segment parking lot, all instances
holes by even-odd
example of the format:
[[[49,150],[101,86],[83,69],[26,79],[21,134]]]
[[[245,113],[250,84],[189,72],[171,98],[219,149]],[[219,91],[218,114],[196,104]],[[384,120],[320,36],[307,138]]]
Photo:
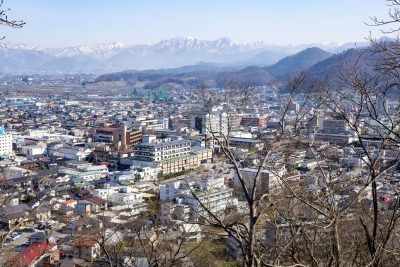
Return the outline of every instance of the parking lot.
[[[20,249],[29,245],[29,237],[33,234],[35,233],[31,232],[24,232],[16,231],[9,235],[11,236],[7,239],[11,241],[6,241],[5,245],[12,247],[15,247],[16,251],[19,251]]]

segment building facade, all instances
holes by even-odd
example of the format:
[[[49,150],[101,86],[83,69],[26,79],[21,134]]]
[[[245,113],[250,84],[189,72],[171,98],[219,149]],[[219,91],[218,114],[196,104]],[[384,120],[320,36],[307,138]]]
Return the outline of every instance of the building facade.
[[[8,156],[12,154],[13,153],[12,144],[13,141],[12,136],[11,134],[5,132],[3,127],[0,127],[0,156]]]

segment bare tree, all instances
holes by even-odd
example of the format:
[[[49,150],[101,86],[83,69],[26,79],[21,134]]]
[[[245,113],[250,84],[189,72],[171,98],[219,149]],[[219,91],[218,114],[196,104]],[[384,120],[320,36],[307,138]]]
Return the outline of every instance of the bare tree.
[[[8,8],[4,8],[4,0],[0,0],[0,25],[2,25],[14,28],[20,28],[24,26],[25,24],[25,22],[21,20],[17,20],[11,19],[8,17],[8,12],[11,10]],[[6,38],[4,37],[0,38],[2,39]]]

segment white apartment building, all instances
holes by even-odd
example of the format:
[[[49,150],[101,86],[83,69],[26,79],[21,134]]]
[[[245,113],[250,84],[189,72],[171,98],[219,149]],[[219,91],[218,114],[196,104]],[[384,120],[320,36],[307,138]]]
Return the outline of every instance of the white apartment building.
[[[144,135],[142,138],[142,143],[134,146],[134,158],[135,160],[156,162],[170,159],[189,155],[191,151],[191,142],[187,140],[183,140],[161,139],[157,139],[155,135]]]
[[[30,159],[37,155],[46,155],[47,153],[47,145],[43,143],[40,143],[36,145],[31,145],[21,146],[21,150],[22,154],[26,156]]]
[[[122,181],[132,182],[132,183],[136,181],[156,181],[158,173],[161,171],[161,168],[157,166],[137,166],[133,165],[135,166],[131,166],[131,169],[127,171],[122,172],[117,175],[116,180],[121,182]]]
[[[13,153],[12,144],[13,140],[12,139],[12,135],[4,131],[3,127],[0,127],[0,156],[7,156],[12,154]]]
[[[11,167],[7,167],[4,171],[4,173],[6,180],[16,179],[19,178],[35,174],[33,171],[26,169],[18,167],[13,166]]]
[[[105,188],[92,190],[92,195],[98,197],[113,203],[110,210],[129,210],[131,215],[138,215],[142,212],[147,211],[147,204],[145,203],[141,193],[134,190],[133,188],[125,186],[110,186]]]
[[[230,118],[227,113],[223,112],[214,112],[212,113],[200,112],[192,115],[191,118],[191,128],[197,130],[200,134],[207,135],[212,133],[216,134],[220,134],[227,135],[229,131],[229,120]]]
[[[172,219],[197,221],[204,217],[208,216],[207,209],[213,213],[219,213],[224,212],[227,207],[237,205],[237,199],[233,197],[233,190],[225,185],[223,177],[213,178],[215,177],[209,177],[205,178],[198,178],[188,181],[184,179],[173,179],[163,182],[160,186],[160,201],[168,202],[161,205],[161,216],[163,221],[168,221]]]
[[[121,165],[136,167],[150,167],[145,170],[141,170],[142,173],[148,171],[149,175],[155,178],[155,174],[161,170],[163,174],[175,173],[181,171],[197,168],[201,164],[212,159],[212,151],[208,149],[198,148],[194,149],[191,145],[191,141],[178,137],[175,139],[169,138],[161,139],[157,139],[155,135],[142,135],[142,143],[134,145],[132,157],[121,158],[120,161]]]

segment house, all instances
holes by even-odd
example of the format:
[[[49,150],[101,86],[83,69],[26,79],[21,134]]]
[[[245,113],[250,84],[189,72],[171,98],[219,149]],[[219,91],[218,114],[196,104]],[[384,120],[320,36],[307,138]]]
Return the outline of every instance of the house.
[[[177,204],[173,202],[169,202],[165,203],[160,204],[160,218],[161,222],[165,224],[169,224],[171,221],[176,220],[189,221],[191,214],[192,211],[190,206],[189,205]]]
[[[35,171],[39,170],[40,166],[38,162],[37,161],[29,160],[25,160],[20,163],[20,167],[28,170]]]
[[[202,238],[201,229],[199,224],[195,224],[183,223],[178,226],[178,230],[183,240],[185,240],[187,242],[196,242],[196,243],[200,242]]]
[[[45,232],[41,231],[40,231],[32,234],[28,239],[30,244],[34,243],[49,242],[50,242],[49,238]]]
[[[92,203],[86,200],[81,200],[76,204],[75,209],[76,214],[87,215],[91,214],[92,210]]]
[[[108,202],[100,198],[95,196],[90,196],[92,197],[86,198],[86,201],[90,202],[91,206],[91,212],[97,213],[101,211],[102,210],[107,210],[108,206]]]
[[[7,266],[11,267],[46,266],[50,266],[54,264],[60,260],[59,251],[55,243],[43,242],[34,242],[27,247],[21,250],[21,252],[14,257],[8,262]]]
[[[74,213],[75,209],[74,207],[66,206],[62,206],[60,210],[58,211],[61,213],[67,216],[72,216]]]
[[[64,201],[62,204],[69,207],[75,207],[76,203],[77,205],[77,200],[73,199],[69,199],[69,200]]]
[[[100,246],[98,242],[100,238],[93,236],[84,236],[73,240],[69,242],[69,244],[73,249],[73,256],[74,258],[83,259],[87,261],[92,262],[100,256],[100,252],[101,250]]]
[[[92,264],[85,261],[81,259],[69,258],[65,258],[61,260],[60,263],[59,267],[88,267],[92,266]]]
[[[0,218],[1,222],[3,228],[7,229],[11,229],[18,224],[21,226],[25,225],[30,221],[33,219],[28,216],[31,210],[30,209],[26,204],[19,204],[21,205],[3,207],[0,214],[1,214]]]
[[[95,218],[88,217],[84,217],[80,219],[71,220],[71,221],[67,223],[65,227],[63,227],[62,232],[66,234],[69,234],[81,231],[85,229],[94,228],[99,229],[103,227],[103,225],[101,221]]]

